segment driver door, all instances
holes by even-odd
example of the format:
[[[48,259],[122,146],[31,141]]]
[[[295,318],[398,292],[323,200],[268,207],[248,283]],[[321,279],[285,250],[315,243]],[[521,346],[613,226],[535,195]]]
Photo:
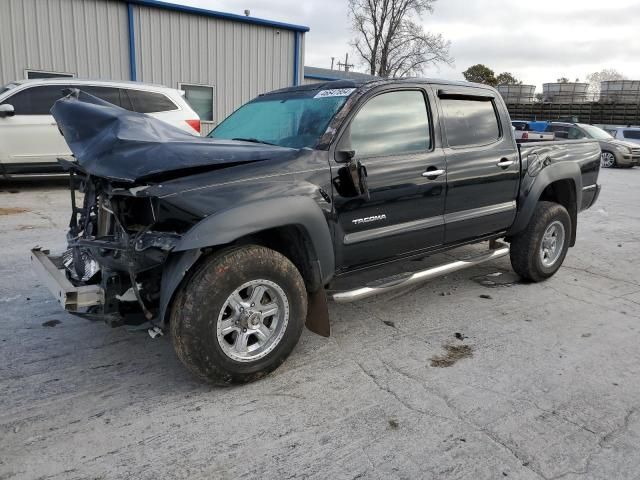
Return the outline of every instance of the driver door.
[[[377,91],[367,98],[352,117],[338,142],[337,151],[355,151],[355,158],[366,168],[369,195],[356,195],[343,184],[345,163],[339,163],[332,159],[332,172],[334,188],[334,206],[337,217],[336,240],[336,261],[339,268],[346,270],[397,258],[441,245],[444,238],[444,204],[446,185],[446,166],[442,149],[435,146],[434,131],[438,131],[429,107],[430,90],[420,87],[405,87],[401,89]]]

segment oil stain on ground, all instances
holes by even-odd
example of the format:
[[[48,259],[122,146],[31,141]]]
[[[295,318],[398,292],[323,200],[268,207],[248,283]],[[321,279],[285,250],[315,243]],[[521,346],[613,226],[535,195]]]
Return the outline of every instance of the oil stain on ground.
[[[28,212],[29,210],[24,208],[14,207],[0,207],[0,216],[18,214]]]
[[[446,353],[442,355],[436,355],[431,358],[431,366],[441,368],[450,367],[460,360],[466,358],[473,357],[473,350],[471,346],[467,345],[444,345]]]

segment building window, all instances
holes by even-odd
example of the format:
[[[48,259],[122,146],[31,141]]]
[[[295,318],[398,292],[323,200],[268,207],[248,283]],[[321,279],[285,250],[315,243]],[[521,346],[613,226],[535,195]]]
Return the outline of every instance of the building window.
[[[32,70],[25,70],[25,77],[28,79],[52,78],[61,78],[59,77],[73,78],[75,75],[71,73],[52,72],[48,71]]]
[[[200,85],[181,83],[177,87],[185,92],[185,99],[199,116],[201,121],[214,121],[214,89],[215,87],[207,85]]]

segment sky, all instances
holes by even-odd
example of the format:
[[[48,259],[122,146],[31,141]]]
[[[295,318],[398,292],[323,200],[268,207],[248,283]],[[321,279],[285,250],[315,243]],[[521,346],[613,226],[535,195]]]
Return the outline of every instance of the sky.
[[[420,19],[427,31],[441,34],[452,43],[450,51],[455,65],[430,66],[425,70],[424,76],[449,79],[463,79],[462,71],[475,63],[483,63],[498,73],[508,71],[525,83],[535,85],[540,92],[543,83],[552,82],[561,77],[585,81],[587,74],[604,69],[616,69],[630,79],[640,79],[640,0],[545,0],[525,1],[503,0],[438,0],[434,5],[434,12]],[[347,0],[169,0],[178,3],[221,11],[240,14],[249,8],[251,16],[309,26],[310,30],[306,35],[305,65],[330,68],[332,56],[342,59],[347,52],[359,71],[365,71],[364,65],[358,62],[350,43],[353,37],[347,13]]]

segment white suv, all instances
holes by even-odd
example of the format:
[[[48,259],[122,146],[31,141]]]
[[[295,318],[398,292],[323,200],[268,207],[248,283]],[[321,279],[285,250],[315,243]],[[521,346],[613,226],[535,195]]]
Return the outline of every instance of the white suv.
[[[132,82],[78,80],[73,78],[16,80],[0,88],[0,178],[16,178],[51,174],[62,170],[57,161],[58,157],[71,159],[71,153],[50,112],[54,102],[63,96],[62,91],[68,88],[76,88],[131,111],[148,114],[194,135],[200,135],[200,120],[198,114],[189,106],[182,91],[161,86]]]

